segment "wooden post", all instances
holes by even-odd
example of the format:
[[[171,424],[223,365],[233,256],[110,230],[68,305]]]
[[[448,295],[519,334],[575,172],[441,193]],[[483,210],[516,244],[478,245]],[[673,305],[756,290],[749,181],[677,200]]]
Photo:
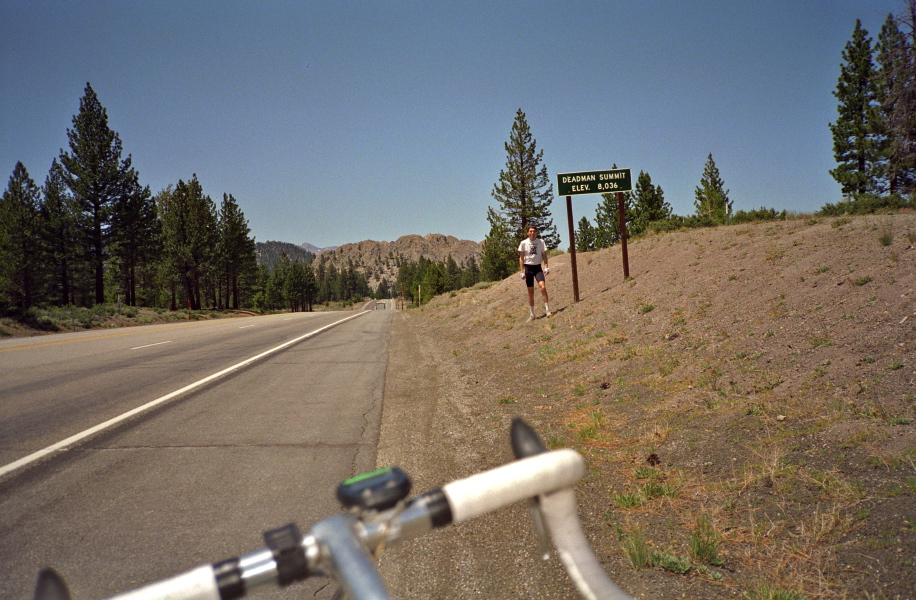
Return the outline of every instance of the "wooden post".
[[[572,212],[571,196],[567,195],[566,198],[570,244],[571,263],[574,301],[579,302],[579,295],[577,269],[576,256],[576,248],[575,241],[574,224]]]
[[[618,192],[617,195],[621,242],[623,269],[625,279],[629,277],[629,271],[627,247],[627,241],[626,220],[624,196],[623,192]]]

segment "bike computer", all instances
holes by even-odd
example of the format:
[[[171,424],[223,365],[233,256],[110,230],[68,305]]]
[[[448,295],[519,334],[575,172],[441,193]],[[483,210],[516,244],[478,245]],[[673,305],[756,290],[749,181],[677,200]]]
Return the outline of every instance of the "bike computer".
[[[346,509],[357,508],[361,510],[374,510],[379,511],[389,509],[408,496],[411,488],[411,482],[406,473],[398,467],[388,467],[352,477],[339,484],[337,491],[337,497]]]

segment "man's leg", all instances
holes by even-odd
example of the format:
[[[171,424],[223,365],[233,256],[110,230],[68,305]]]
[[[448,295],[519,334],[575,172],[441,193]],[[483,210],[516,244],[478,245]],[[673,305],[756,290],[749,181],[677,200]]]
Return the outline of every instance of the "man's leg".
[[[532,320],[534,317],[534,289],[533,285],[528,287],[527,286],[528,293],[529,315],[529,320]]]
[[[549,299],[547,290],[546,285],[544,281],[538,281],[539,285],[547,316],[551,316],[551,312],[549,308]],[[533,303],[533,289],[531,289],[532,301]]]

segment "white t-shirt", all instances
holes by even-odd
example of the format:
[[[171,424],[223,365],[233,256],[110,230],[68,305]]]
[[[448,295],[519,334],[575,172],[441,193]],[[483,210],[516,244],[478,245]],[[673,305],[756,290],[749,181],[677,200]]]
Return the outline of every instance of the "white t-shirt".
[[[520,242],[518,250],[519,252],[523,253],[523,264],[528,265],[538,265],[542,263],[546,250],[546,245],[541,239],[537,239],[533,242],[526,238]]]

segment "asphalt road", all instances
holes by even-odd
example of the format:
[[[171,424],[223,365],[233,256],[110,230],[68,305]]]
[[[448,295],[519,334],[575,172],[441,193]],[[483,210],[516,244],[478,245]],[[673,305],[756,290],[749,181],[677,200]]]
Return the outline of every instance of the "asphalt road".
[[[76,600],[101,598],[203,564],[263,548],[262,532],[294,520],[303,527],[340,509],[333,492],[339,480],[375,467],[392,310],[345,313],[304,313],[68,334],[0,342],[0,469],[64,439],[221,372],[230,371],[68,447],[1,476],[0,487],[0,598],[30,599],[38,569],[53,565],[66,579]],[[331,597],[331,590],[323,580],[261,597]],[[233,370],[234,366],[293,340],[299,341]],[[323,330],[327,325],[358,314],[355,318]]]

